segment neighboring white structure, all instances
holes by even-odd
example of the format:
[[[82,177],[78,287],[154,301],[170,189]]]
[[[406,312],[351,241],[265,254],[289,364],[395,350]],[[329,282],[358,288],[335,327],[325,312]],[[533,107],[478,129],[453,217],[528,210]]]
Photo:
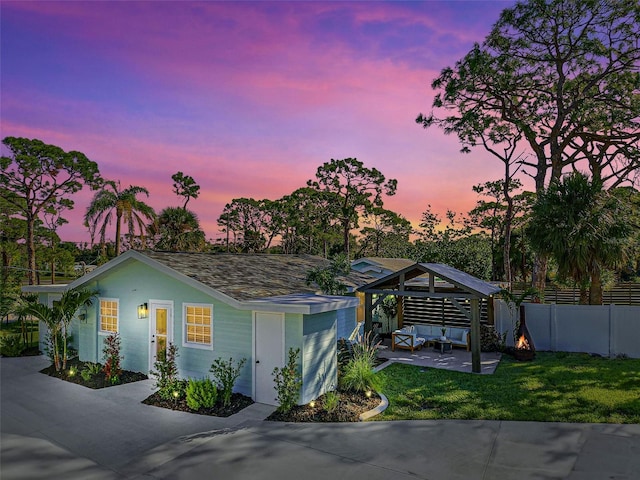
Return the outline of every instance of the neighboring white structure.
[[[364,257],[352,261],[351,266],[352,270],[377,278],[381,278],[414,264],[414,260],[399,258],[371,257]]]

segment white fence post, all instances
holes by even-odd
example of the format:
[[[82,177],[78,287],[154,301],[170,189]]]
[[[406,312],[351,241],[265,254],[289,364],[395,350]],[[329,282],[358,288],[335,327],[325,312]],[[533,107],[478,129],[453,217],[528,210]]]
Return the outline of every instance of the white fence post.
[[[549,319],[550,339],[550,343],[551,351],[557,351],[557,335],[558,337],[557,313],[556,304],[554,303],[549,305]]]
[[[610,304],[608,313],[609,327],[609,357],[613,357],[617,354],[616,350],[615,333],[614,308],[614,304]]]

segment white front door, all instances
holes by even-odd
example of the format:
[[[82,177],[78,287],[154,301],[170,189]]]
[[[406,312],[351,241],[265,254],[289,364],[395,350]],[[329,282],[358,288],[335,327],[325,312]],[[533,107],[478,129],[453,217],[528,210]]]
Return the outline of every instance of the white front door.
[[[166,351],[167,345],[173,341],[173,302],[150,301],[149,306],[150,328],[150,336],[149,355],[150,363],[149,367],[150,371],[155,370],[154,365],[158,357],[159,352]]]
[[[278,313],[254,312],[254,393],[255,402],[273,405],[277,405],[277,395],[274,385],[273,371],[275,367],[282,368],[284,364],[284,314]]]

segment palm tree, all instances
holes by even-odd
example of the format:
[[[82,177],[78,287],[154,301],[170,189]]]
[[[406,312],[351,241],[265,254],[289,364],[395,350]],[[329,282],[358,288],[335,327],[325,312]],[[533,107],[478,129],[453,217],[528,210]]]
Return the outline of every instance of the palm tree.
[[[134,235],[137,226],[142,238],[144,235],[146,221],[154,221],[155,213],[152,207],[137,199],[137,195],[143,193],[148,197],[149,193],[146,188],[137,186],[130,186],[124,190],[120,190],[120,183],[109,180],[104,183],[105,187],[110,187],[110,189],[105,188],[96,193],[85,215],[85,224],[89,229],[93,239],[96,229],[100,234],[100,242],[104,249],[106,229],[111,223],[115,213],[116,231],[116,256],[120,254],[121,246],[121,225],[123,217],[127,225],[129,234]]]
[[[538,198],[532,209],[532,215],[527,230],[527,235],[535,251],[552,255],[558,264],[558,272],[561,278],[572,277],[581,288],[581,303],[602,304],[601,274],[604,269],[616,267],[625,257],[625,247],[632,228],[629,220],[630,210],[626,203],[602,188],[602,181],[590,179],[579,171],[565,176],[559,181],[552,182],[547,190],[539,193]]]
[[[88,306],[92,303],[91,298],[97,294],[97,292],[85,289],[72,289],[64,292],[59,300],[53,302],[53,306],[38,303],[36,298],[25,299],[19,309],[19,313],[23,315],[30,315],[43,322],[47,327],[51,341],[53,344],[53,354],[54,364],[56,371],[66,370],[67,360],[67,346],[68,332],[71,322],[79,309],[84,306]],[[60,336],[63,344],[61,355],[59,342]]]
[[[162,250],[175,251],[203,251],[206,247],[206,241],[204,232],[200,228],[199,221],[197,215],[193,212],[180,207],[166,207],[159,215],[156,222],[149,227],[149,232],[157,239],[155,243],[154,248]]]

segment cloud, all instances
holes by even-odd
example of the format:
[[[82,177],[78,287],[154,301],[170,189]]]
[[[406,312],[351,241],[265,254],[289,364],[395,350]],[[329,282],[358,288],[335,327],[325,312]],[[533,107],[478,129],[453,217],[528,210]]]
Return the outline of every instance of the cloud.
[[[2,126],[5,135],[27,136],[83,152],[99,164],[103,176],[150,189],[149,203],[157,209],[181,203],[171,192],[171,175],[179,170],[193,176],[202,187],[202,196],[188,205],[198,213],[208,236],[215,235],[215,222],[225,204],[238,197],[279,198],[304,185],[321,164],[333,158],[355,157],[400,182],[398,194],[388,200],[387,206],[415,221],[428,203],[439,209],[467,210],[474,202],[471,185],[499,177],[500,164],[479,151],[463,157],[456,140],[435,129],[425,131],[413,121],[419,112],[428,113],[434,95],[429,86],[442,67],[453,63],[486,34],[505,2],[2,2]],[[91,195],[76,202],[74,225],[66,227],[75,240],[87,234],[76,226]]]

